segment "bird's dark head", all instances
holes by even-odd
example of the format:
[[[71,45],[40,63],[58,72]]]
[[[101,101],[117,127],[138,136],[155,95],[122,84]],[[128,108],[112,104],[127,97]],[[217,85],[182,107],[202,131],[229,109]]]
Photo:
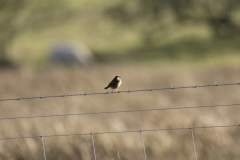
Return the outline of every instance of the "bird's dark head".
[[[117,75],[117,77],[116,75],[114,79],[118,81],[121,81],[121,79],[120,75]]]

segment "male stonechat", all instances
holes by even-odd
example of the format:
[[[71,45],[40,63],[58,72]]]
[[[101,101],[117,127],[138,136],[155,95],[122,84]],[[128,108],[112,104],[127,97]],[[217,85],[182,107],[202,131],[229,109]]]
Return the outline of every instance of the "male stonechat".
[[[117,76],[115,76],[113,80],[109,83],[107,87],[103,88],[106,89],[108,89],[110,87],[112,90],[113,93],[113,89],[114,91],[115,89],[119,91],[118,89],[120,86],[122,82],[121,78],[118,74]]]

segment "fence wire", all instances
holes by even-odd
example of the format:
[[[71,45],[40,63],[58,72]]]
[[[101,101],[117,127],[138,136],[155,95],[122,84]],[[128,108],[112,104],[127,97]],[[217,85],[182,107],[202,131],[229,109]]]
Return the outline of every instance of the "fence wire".
[[[187,127],[177,128],[164,128],[150,129],[130,130],[116,131],[94,132],[85,133],[65,134],[42,135],[30,136],[26,136],[10,137],[0,138],[0,141],[7,140],[25,139],[32,138],[41,138],[43,150],[44,158],[46,160],[46,153],[44,143],[44,138],[59,137],[80,136],[91,135],[93,148],[94,158],[96,160],[96,153],[94,141],[94,135],[111,134],[134,133],[139,132],[141,133],[141,138],[143,149],[144,156],[144,160],[147,160],[146,150],[144,142],[144,136],[143,132],[153,132],[171,130],[191,130],[193,147],[194,152],[195,160],[197,160],[197,154],[194,137],[194,131],[192,130],[198,129],[221,128],[240,127],[240,124],[229,124],[231,125],[226,125],[204,126]],[[240,85],[240,81],[235,83],[231,83],[219,84],[219,83],[203,85],[188,86],[184,86],[164,88],[152,88],[146,89],[130,90],[126,90],[115,92],[98,92],[78,94],[65,94],[49,96],[39,96],[20,98],[14,98],[0,99],[0,101],[28,100],[33,99],[59,98],[78,96],[102,95],[115,94],[123,93],[140,92],[158,91],[165,90],[169,90],[173,91],[179,89],[193,89],[209,87],[232,86]],[[74,114],[58,114],[44,115],[28,116],[24,116],[10,117],[0,118],[0,121],[5,120],[14,120],[21,119],[40,118],[55,117],[72,116],[93,115],[104,114],[128,113],[137,112],[160,111],[172,110],[191,109],[205,108],[224,107],[236,107],[240,106],[240,102],[239,104],[222,104],[202,106],[177,107],[167,108],[154,108],[148,109],[126,110],[111,111],[97,112],[73,113]]]
[[[10,117],[0,118],[0,121],[5,120],[10,120],[25,119],[40,118],[57,117],[75,116],[92,115],[110,114],[125,113],[138,112],[142,112],[159,111],[175,110],[190,109],[208,108],[223,107],[238,107],[240,106],[240,102],[239,104],[218,104],[214,105],[198,106],[189,106],[181,107],[163,108],[156,108],[146,109],[128,110],[123,110],[113,111],[95,112],[90,112],[80,113],[64,114],[60,114],[42,115],[30,116],[26,116]]]
[[[46,160],[46,154],[44,142],[44,136],[41,136],[42,140],[42,144],[44,157],[44,160]]]
[[[172,90],[172,91],[180,89],[195,89],[199,88],[214,87],[229,86],[233,86],[240,85],[240,82],[235,82],[237,83],[228,83],[222,84],[218,83],[212,84],[201,85],[187,86],[180,86],[174,87],[176,86],[165,88],[151,88],[145,89],[129,90],[129,89],[121,91],[113,92],[99,92],[85,93],[85,92],[81,94],[66,94],[64,93],[60,95],[44,96],[38,95],[40,96],[27,97],[19,98],[12,98],[0,99],[0,101],[9,101],[24,100],[39,99],[56,98],[72,97],[77,96],[83,96],[98,95],[102,95],[115,94],[124,93],[141,92],[157,91],[168,90]]]
[[[92,139],[93,150],[94,156],[94,160],[96,160],[96,151],[95,146],[93,133],[91,133]]]
[[[192,127],[191,129],[192,135],[192,139],[194,152],[195,160],[197,160],[197,155],[195,142],[194,133]]]
[[[142,143],[144,155],[144,160],[146,160],[146,151],[144,141],[143,131],[141,130],[140,129],[141,135]]]
[[[0,141],[5,140],[25,139],[34,138],[40,138],[44,137],[45,138],[56,137],[60,137],[77,136],[94,135],[111,134],[131,133],[142,132],[154,132],[158,131],[175,130],[188,130],[201,129],[218,128],[225,128],[236,127],[240,127],[240,124],[231,124],[229,125],[223,125],[205,126],[199,126],[191,127],[173,128],[167,128],[149,129],[133,130],[115,131],[97,132],[82,133],[70,134],[62,134],[46,135],[28,136],[11,137],[1,138],[0,137]]]

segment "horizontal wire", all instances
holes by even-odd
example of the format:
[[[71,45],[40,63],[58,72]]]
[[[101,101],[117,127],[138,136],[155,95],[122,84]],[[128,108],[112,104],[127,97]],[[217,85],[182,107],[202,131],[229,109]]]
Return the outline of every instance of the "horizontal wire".
[[[93,135],[110,134],[115,134],[128,133],[145,132],[165,131],[168,130],[184,130],[201,129],[218,128],[222,128],[239,127],[240,125],[240,124],[232,124],[230,125],[224,125],[206,126],[197,126],[193,127],[173,128],[160,128],[156,129],[134,130],[116,131],[97,132],[82,133],[74,134],[61,134],[47,135],[29,136],[12,137],[6,138],[0,138],[0,142],[2,140],[12,140],[21,139],[36,138],[40,138],[45,137],[43,138],[56,137],[60,137],[75,136],[79,136],[90,135],[95,134]]]
[[[38,99],[55,98],[71,97],[76,96],[82,96],[99,95],[115,94],[122,93],[140,92],[154,91],[167,90],[171,90],[173,91],[179,89],[188,89],[192,88],[196,89],[199,88],[212,87],[229,86],[240,85],[240,82],[235,82],[237,83],[231,83],[219,84],[219,83],[203,85],[185,86],[172,87],[164,88],[152,88],[146,89],[130,90],[126,90],[115,92],[94,92],[90,93],[74,94],[65,94],[65,93],[60,95],[44,96],[36,96],[32,97],[18,98],[12,98],[0,99],[0,101],[6,101],[23,100]]]
[[[91,115],[109,114],[123,113],[140,112],[158,111],[174,110],[189,109],[207,108],[222,107],[239,106],[240,106],[240,104],[219,104],[215,105],[199,106],[180,107],[166,108],[153,108],[149,109],[127,110],[111,111],[97,112],[89,112],[81,113],[63,114],[59,114],[45,115],[27,116],[10,117],[0,118],[0,122],[2,120],[10,120],[25,119],[40,118],[57,117],[74,116]]]

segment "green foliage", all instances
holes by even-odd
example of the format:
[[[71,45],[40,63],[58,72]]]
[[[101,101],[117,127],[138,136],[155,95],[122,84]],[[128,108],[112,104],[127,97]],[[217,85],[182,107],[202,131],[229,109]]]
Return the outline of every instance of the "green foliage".
[[[228,47],[229,41],[234,44],[233,48],[235,54],[236,52],[239,40],[240,16],[240,1],[236,0],[200,0],[151,0],[147,1],[141,0],[116,1],[106,0],[53,0],[49,1],[45,0],[0,0],[0,64],[9,64],[8,57],[21,63],[27,63],[31,65],[44,65],[49,52],[49,48],[55,41],[64,40],[82,42],[88,46],[96,55],[99,61],[111,61],[118,57],[123,60],[128,60],[137,58],[147,60],[161,60],[165,58],[172,60],[181,57],[206,57],[201,55],[213,54],[214,49],[217,53],[222,47],[224,51],[231,49]],[[214,43],[217,39],[222,41],[222,46],[218,48]]]
[[[15,23],[15,20],[22,7],[24,6],[25,0],[1,0],[0,3],[0,45],[0,65],[5,65],[9,64],[9,63],[6,57],[6,49],[9,43],[10,43],[17,33],[17,27]]]
[[[0,57],[0,65],[6,65],[10,64],[7,55],[7,50],[9,46],[17,35],[27,30],[32,29],[42,28],[43,27],[48,26],[53,23],[59,22],[63,20],[68,18],[69,14],[65,14],[66,12],[66,8],[64,8],[64,2],[67,2],[62,0],[57,0],[47,1],[45,0],[41,1],[33,0],[35,1],[23,0],[0,0]],[[46,21],[50,22],[52,23],[46,23]]]
[[[162,32],[161,28],[164,27],[166,18],[171,18],[172,14],[174,21],[171,25],[183,24],[187,22],[190,23],[197,23],[195,22],[206,24],[212,29],[213,35],[219,38],[229,38],[240,34],[240,24],[237,24],[237,20],[235,18],[238,13],[235,12],[240,10],[240,0],[200,0],[202,1],[194,0],[150,0],[146,1],[142,0],[137,0],[129,3],[121,3],[107,10],[105,14],[113,19],[119,21],[125,25],[139,24],[142,25],[142,29],[140,31],[143,35],[143,41],[148,42],[153,39],[157,32]]]

